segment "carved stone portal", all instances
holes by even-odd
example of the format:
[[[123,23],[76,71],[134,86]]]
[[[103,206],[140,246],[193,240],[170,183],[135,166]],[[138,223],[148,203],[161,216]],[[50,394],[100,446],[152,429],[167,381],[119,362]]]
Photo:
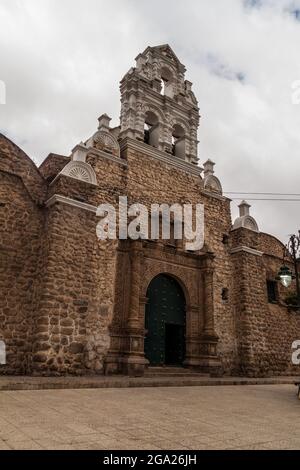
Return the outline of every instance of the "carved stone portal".
[[[213,293],[213,255],[209,253],[197,254],[192,255],[181,250],[176,250],[175,254],[168,251],[168,247],[159,243],[140,241],[125,241],[120,242],[117,265],[114,315],[110,329],[111,344],[105,363],[105,374],[121,373],[133,376],[142,376],[149,363],[144,354],[145,324],[145,308],[148,300],[146,296],[148,287],[153,278],[160,274],[166,274],[176,279],[182,288],[186,302],[185,358],[183,366],[202,371],[210,372],[221,364],[216,353],[218,338],[214,330]],[[125,271],[128,275],[124,276]]]

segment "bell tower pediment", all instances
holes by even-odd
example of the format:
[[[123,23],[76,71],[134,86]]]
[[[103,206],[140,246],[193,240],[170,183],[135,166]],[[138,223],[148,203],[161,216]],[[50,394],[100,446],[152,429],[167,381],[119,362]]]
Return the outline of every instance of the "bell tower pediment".
[[[161,59],[165,59],[165,61],[171,63],[169,64],[175,65],[177,69],[184,73],[185,73],[186,69],[184,65],[180,62],[178,58],[172,49],[167,43],[163,45],[152,47],[147,47],[145,51],[136,58],[136,60],[140,57],[147,56],[149,60],[151,56],[156,57]]]

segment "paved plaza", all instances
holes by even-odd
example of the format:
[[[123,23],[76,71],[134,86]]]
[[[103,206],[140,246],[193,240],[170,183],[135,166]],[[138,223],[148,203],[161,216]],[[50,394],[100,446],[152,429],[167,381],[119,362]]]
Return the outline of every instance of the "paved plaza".
[[[173,387],[62,390],[10,391],[0,391],[0,449],[136,449],[210,449],[300,449],[300,403],[296,395],[296,387],[292,385],[252,385],[244,386]]]

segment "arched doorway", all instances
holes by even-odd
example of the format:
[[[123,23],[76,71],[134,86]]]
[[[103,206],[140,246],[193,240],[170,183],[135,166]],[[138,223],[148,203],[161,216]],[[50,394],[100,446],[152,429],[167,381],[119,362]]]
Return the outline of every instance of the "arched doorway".
[[[148,302],[146,306],[145,319],[146,336],[145,339],[145,355],[151,365],[177,365],[182,364],[185,358],[185,329],[186,331],[185,297],[182,289],[178,282],[173,278],[165,274],[160,274],[153,279],[148,287],[147,294]]]

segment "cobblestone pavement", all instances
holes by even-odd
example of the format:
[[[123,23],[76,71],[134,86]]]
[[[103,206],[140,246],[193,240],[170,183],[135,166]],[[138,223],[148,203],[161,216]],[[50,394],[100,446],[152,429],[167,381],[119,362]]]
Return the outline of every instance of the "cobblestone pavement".
[[[0,449],[163,449],[167,450],[178,449],[300,449],[300,403],[296,395],[296,387],[292,385],[255,385],[251,386],[237,386],[107,389],[15,391],[0,391]]]

